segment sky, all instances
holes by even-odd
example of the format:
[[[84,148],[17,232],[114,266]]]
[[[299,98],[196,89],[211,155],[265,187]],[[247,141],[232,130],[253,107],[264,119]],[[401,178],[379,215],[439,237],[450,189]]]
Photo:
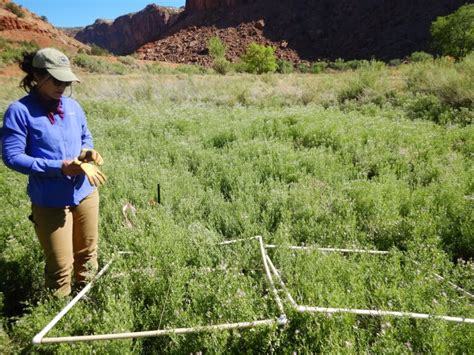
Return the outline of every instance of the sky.
[[[57,27],[74,27],[90,25],[98,18],[112,20],[122,15],[142,10],[146,5],[154,3],[161,6],[169,6],[180,7],[185,5],[185,0],[90,0],[12,0],[17,4],[22,6],[39,16],[47,16],[48,22]]]

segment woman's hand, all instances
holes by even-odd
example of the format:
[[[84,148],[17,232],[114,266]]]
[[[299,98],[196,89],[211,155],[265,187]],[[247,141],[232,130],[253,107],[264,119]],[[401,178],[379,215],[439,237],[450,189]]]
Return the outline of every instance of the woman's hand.
[[[74,163],[74,160],[65,160],[63,161],[62,170],[63,174],[67,176],[75,176],[79,175],[83,173],[83,171],[80,166],[80,165]]]

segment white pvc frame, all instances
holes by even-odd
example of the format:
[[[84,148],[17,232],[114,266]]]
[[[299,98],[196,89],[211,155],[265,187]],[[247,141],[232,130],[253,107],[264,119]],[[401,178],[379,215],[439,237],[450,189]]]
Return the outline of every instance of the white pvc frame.
[[[275,287],[267,262],[267,256],[262,237],[259,236],[251,239],[257,239],[258,241],[267,280],[278,308],[280,312],[279,316],[272,319],[268,319],[245,322],[230,323],[208,326],[202,326],[186,328],[178,328],[158,330],[93,335],[53,337],[46,337],[47,334],[67,313],[92,287],[95,282],[108,270],[115,259],[120,255],[131,254],[131,252],[117,252],[111,259],[83,289],[34,337],[32,342],[37,345],[42,344],[84,342],[104,340],[111,340],[137,338],[162,336],[166,335],[198,333],[219,330],[224,330],[253,328],[263,326],[277,326],[286,325],[288,321],[284,311],[283,304]],[[220,245],[225,245],[240,241],[236,241],[220,243]]]
[[[283,281],[279,272],[275,267],[269,256],[267,254],[267,261],[273,274],[276,278],[291,305],[300,313],[323,313],[327,314],[344,313],[372,316],[384,316],[401,317],[419,319],[430,319],[441,320],[459,323],[467,323],[474,324],[474,318],[446,316],[448,315],[433,315],[421,313],[396,311],[390,310],[364,309],[342,308],[322,307],[318,307],[303,305],[298,305],[294,299]],[[385,251],[354,249],[321,248],[313,247],[309,247],[287,246],[292,250],[312,250],[326,252],[360,253],[385,255],[390,253]],[[448,281],[448,284],[456,290],[474,299],[474,295],[455,284]],[[439,280],[446,280],[438,274],[432,273]],[[273,245],[267,245],[266,248],[276,248],[279,246]],[[412,260],[416,264],[420,263]]]
[[[403,317],[419,319],[431,319],[474,324],[474,319],[462,317],[440,316],[420,313],[370,309],[335,308],[298,305],[287,288],[280,274],[265,250],[281,247],[273,244],[265,245],[261,236],[251,238],[231,240],[220,243],[217,245],[225,245],[254,240],[258,241],[266,278],[280,314],[279,316],[272,319],[266,319],[247,322],[227,323],[217,325],[167,329],[136,332],[75,336],[51,337],[45,336],[92,287],[97,280],[108,270],[117,256],[132,254],[131,252],[118,252],[111,259],[83,289],[33,338],[33,344],[69,343],[105,340],[111,340],[150,337],[178,334],[188,334],[224,330],[252,328],[263,326],[285,326],[288,322],[283,303],[275,286],[273,276],[277,280],[284,294],[293,308],[302,313],[324,313],[328,314],[339,313],[346,313],[359,315]],[[285,246],[292,250],[310,250],[324,252],[359,253],[381,255],[388,255],[388,251],[356,249],[322,248],[311,246]],[[458,291],[474,299],[474,295],[453,283],[448,281],[448,284]],[[446,280],[441,276],[433,273],[438,280]]]

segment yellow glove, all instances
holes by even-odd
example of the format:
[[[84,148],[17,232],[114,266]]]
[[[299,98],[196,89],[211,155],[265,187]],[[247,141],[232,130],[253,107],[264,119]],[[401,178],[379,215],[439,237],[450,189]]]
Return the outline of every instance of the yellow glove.
[[[77,158],[72,162],[77,165],[78,165],[83,172],[84,172],[88,179],[90,184],[97,187],[103,185],[107,179],[105,175],[98,169],[98,167],[90,163],[86,163],[81,161]]]
[[[81,149],[81,152],[78,158],[80,161],[88,163],[93,162],[100,166],[103,165],[104,161],[100,154],[95,150],[93,149],[89,149],[83,148],[85,149]]]

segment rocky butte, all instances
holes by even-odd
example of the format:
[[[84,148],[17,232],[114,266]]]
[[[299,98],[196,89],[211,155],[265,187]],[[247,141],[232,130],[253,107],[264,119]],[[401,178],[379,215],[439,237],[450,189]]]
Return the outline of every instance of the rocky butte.
[[[75,38],[84,43],[92,43],[109,50],[111,53],[122,55],[131,53],[141,46],[151,41],[158,39],[161,34],[172,25],[177,18],[180,10],[173,8],[159,6],[152,4],[147,6],[141,11],[134,13],[121,16],[113,21],[102,20],[98,20],[92,25],[86,27],[77,33]]]
[[[90,32],[87,39],[81,33],[75,37],[82,41],[95,43],[119,54],[129,53],[136,50],[141,58],[208,65],[210,61],[205,43],[211,36],[218,35],[228,46],[228,59],[234,60],[245,51],[245,47],[252,42],[275,46],[278,57],[297,63],[302,60],[313,61],[320,59],[366,59],[375,58],[385,60],[404,57],[415,51],[429,51],[430,25],[436,17],[450,14],[462,5],[473,1],[457,0],[307,0],[187,0],[184,12],[165,15],[157,11],[158,7],[152,4],[139,13],[119,18],[111,24],[100,24],[85,29]],[[138,43],[144,44],[140,49]]]

